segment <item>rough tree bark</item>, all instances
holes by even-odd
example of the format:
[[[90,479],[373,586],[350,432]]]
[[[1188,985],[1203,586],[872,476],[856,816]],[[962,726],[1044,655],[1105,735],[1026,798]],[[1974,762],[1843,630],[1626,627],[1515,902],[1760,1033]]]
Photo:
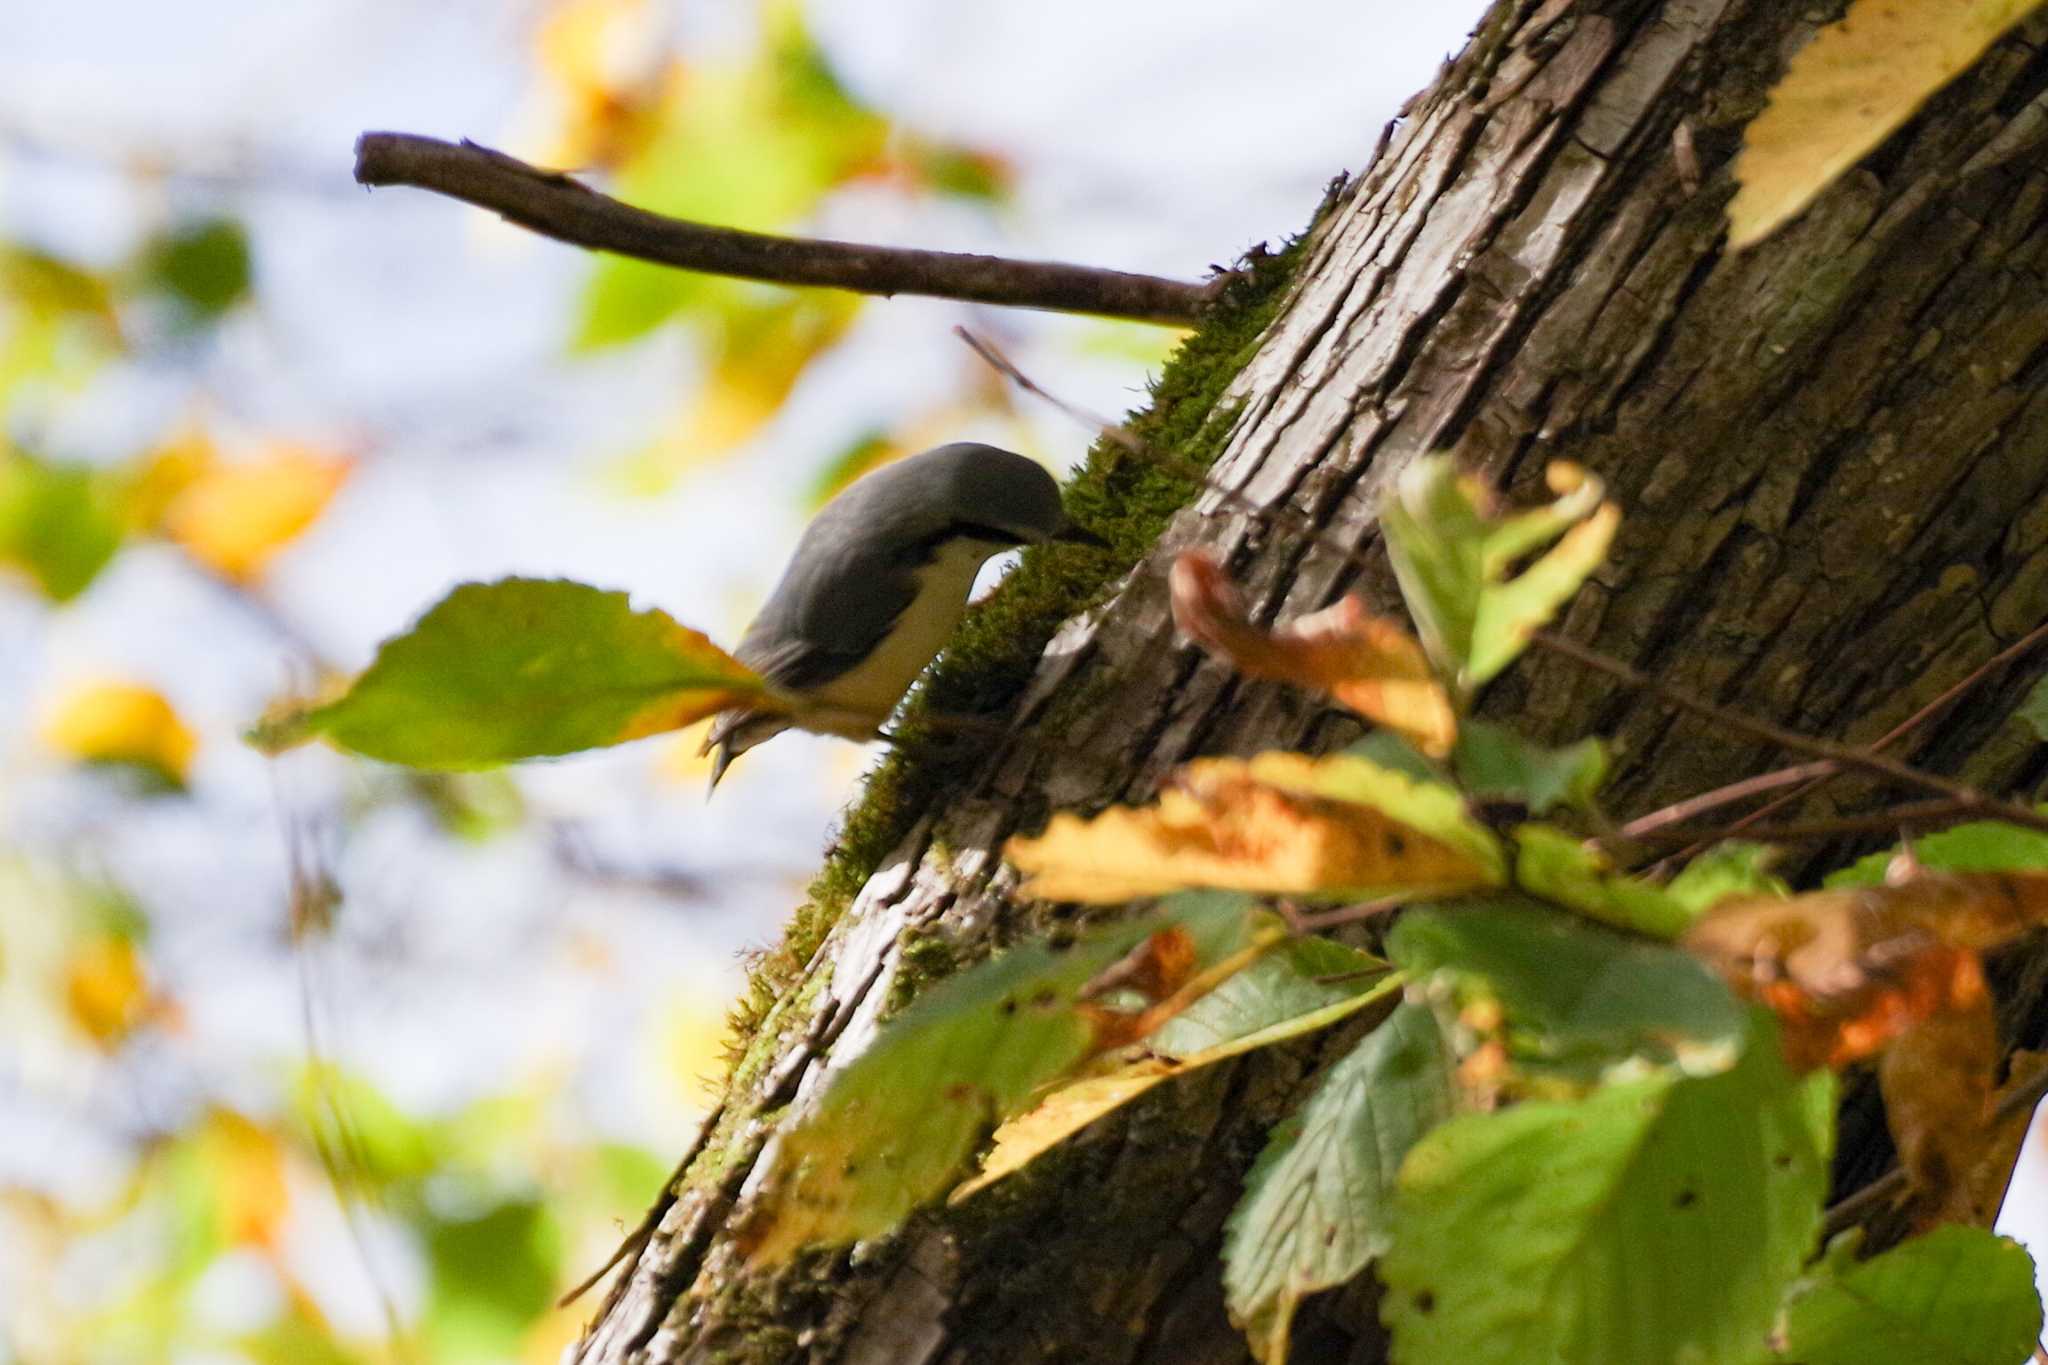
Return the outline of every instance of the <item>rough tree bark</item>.
[[[1507,485],[1528,485],[1550,459],[1577,459],[1605,476],[1628,514],[1612,563],[1572,607],[1566,630],[1692,691],[1811,732],[1867,741],[2039,621],[2048,609],[2048,298],[2048,62],[2035,52],[2048,21],[2027,24],[1773,243],[1734,259],[1720,249],[1731,157],[1788,52],[1842,6],[1763,0],[1502,0],[1321,220],[1284,308],[1229,390],[1238,410],[1215,477],[1265,505],[1291,504],[1345,541],[1369,548],[1377,492],[1416,453],[1445,445]],[[1177,546],[1216,546],[1270,615],[1311,610],[1352,586],[1390,603],[1391,580],[1209,497],[1183,513],[1106,609],[1069,623],[1047,651],[1017,711],[1023,731],[1066,697],[1060,746],[1005,744],[941,799],[834,928],[785,1004],[784,1053],[726,1099],[727,1119],[581,1345],[582,1362],[744,1360],[878,1362],[1240,1362],[1246,1351],[1222,1311],[1216,1258],[1221,1224],[1266,1127],[1313,1075],[1316,1045],[1259,1055],[1168,1086],[1023,1179],[853,1258],[815,1255],[772,1281],[741,1272],[723,1230],[745,1200],[772,1122],[871,1036],[912,939],[940,937],[972,958],[1025,923],[993,850],[1049,808],[1145,797],[1169,766],[1197,754],[1337,745],[1356,731],[1296,691],[1240,681],[1172,640],[1162,570]],[[1547,657],[1530,657],[1492,690],[1486,705],[1553,739],[1597,731],[1618,741],[1614,809],[1631,812],[1759,770],[1775,757]],[[1918,741],[1912,760],[2002,790],[2030,789],[2048,763],[2008,715],[2028,679],[2025,671],[1995,681]],[[1325,1296],[1297,1335],[1300,1360],[1379,1359],[1369,1287]],[[1881,1140],[1855,1127],[1848,1141],[1875,1164]]]

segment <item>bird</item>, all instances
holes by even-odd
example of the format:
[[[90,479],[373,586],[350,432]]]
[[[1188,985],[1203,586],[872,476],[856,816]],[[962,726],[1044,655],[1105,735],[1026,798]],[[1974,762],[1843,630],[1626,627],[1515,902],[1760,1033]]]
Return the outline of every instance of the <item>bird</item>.
[[[963,615],[976,574],[988,559],[1016,546],[1055,541],[1106,547],[1107,542],[1066,518],[1055,478],[1026,456],[983,443],[955,442],[900,459],[864,475],[826,504],[807,527],[775,587],[733,653],[775,687],[810,704],[801,716],[746,707],[726,710],[715,718],[700,752],[712,756],[712,789],[738,755],[790,727],[869,740],[948,639]]]

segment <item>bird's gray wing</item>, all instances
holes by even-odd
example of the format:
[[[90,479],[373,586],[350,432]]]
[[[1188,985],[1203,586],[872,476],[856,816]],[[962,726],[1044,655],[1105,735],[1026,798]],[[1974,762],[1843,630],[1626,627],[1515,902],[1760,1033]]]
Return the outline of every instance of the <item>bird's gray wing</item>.
[[[780,688],[801,691],[817,688],[848,672],[867,658],[913,601],[919,584],[914,569],[895,557],[851,553],[811,561],[794,581],[784,580],[747,631],[735,655]]]

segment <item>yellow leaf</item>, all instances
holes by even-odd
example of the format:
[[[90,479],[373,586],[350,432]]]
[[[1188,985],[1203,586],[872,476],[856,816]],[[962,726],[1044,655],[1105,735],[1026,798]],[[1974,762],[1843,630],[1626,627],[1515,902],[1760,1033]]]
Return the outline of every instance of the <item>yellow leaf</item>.
[[[1449,698],[1415,637],[1395,621],[1370,615],[1356,595],[1268,630],[1252,623],[1241,596],[1212,555],[1197,549],[1180,554],[1171,570],[1171,601],[1176,626],[1185,635],[1247,675],[1290,682],[1324,691],[1352,710],[1407,737],[1426,754],[1440,758],[1450,754],[1458,726]]]
[[[2002,34],[2038,7],[2042,0],[1856,0],[1842,19],[1819,32],[1797,55],[1771,95],[1769,106],[1749,127],[1734,171],[1741,188],[1729,207],[1731,249],[1755,244],[1805,208],[1834,178],[1880,144],[1940,88],[1968,68]]]
[[[1499,883],[1499,872],[1464,850],[1392,817],[1378,807],[1316,791],[1320,766],[1304,757],[1299,765],[1266,761],[1289,756],[1262,755],[1258,760],[1201,759],[1182,768],[1154,807],[1114,807],[1087,821],[1067,813],[1056,815],[1040,838],[1011,838],[1004,854],[1030,877],[1019,894],[1045,899],[1113,903],[1197,886],[1272,894],[1359,896],[1404,890],[1431,897]]]
[[[644,0],[566,0],[553,6],[537,30],[535,49],[538,65],[560,96],[562,126],[542,158],[549,164],[576,168],[615,167],[639,154],[659,128],[659,113],[668,83],[682,78],[682,70],[666,60],[659,19]]]
[[[282,443],[257,460],[213,467],[200,475],[172,499],[162,518],[166,533],[196,559],[229,578],[240,581],[258,578],[273,557],[317,519],[350,470],[351,461],[303,446]]]
[[[290,1206],[284,1147],[275,1134],[232,1110],[218,1109],[208,1116],[201,1138],[216,1181],[217,1208],[223,1235],[229,1243],[276,1247]]]
[[[86,940],[66,963],[64,975],[65,1000],[71,1021],[103,1048],[110,1049],[119,1045],[147,1015],[150,1000],[140,955],[132,939],[117,933],[103,933]]]
[[[128,477],[122,506],[128,524],[135,529],[159,528],[170,507],[183,492],[218,464],[218,449],[204,428],[195,423],[182,426],[166,441],[146,456]]]
[[[954,1189],[947,1202],[956,1204],[1018,1170],[1089,1125],[1166,1080],[1254,1050],[1325,1028],[1382,999],[1388,989],[1397,989],[1401,981],[1391,978],[1384,989],[1375,988],[1179,1059],[1151,1055],[1103,1075],[1085,1078],[1051,1091],[1034,1108],[1000,1125],[980,1172]]]
[[[683,474],[724,456],[750,440],[779,412],[812,361],[840,340],[859,312],[862,301],[858,295],[828,291],[791,298],[760,299],[747,292],[725,311],[708,375],[668,431],[630,461],[626,471],[629,487],[650,492],[662,491]]]
[[[148,771],[174,787],[183,787],[199,741],[163,694],[141,685],[110,681],[83,686],[70,693],[54,708],[43,728],[44,741],[55,750],[80,762],[131,764]]]

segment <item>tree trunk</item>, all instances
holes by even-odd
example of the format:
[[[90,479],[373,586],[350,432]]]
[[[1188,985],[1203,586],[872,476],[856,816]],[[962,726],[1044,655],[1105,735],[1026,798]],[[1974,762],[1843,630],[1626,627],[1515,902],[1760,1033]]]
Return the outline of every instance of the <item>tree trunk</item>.
[[[1318,223],[1284,307],[1224,396],[1237,410],[1213,477],[1266,506],[1290,504],[1346,543],[1371,547],[1375,499],[1405,461],[1439,446],[1509,487],[1532,486],[1549,460],[1574,459],[1604,476],[1627,514],[1611,563],[1570,608],[1568,632],[1701,695],[1813,733],[1869,740],[2041,620],[2048,601],[2047,313],[2041,279],[2048,238],[2048,63],[2035,54],[2048,22],[2028,23],[1776,240],[1736,258],[1720,249],[1733,153],[1789,53],[1841,5],[1793,6],[1778,0],[1503,0]],[[951,784],[837,924],[781,1004],[781,1055],[738,1075],[719,1128],[580,1349],[580,1361],[1241,1362],[1247,1353],[1220,1306],[1220,1228],[1265,1132],[1340,1039],[1259,1054],[1165,1086],[1019,1178],[855,1257],[814,1255],[773,1280],[742,1273],[724,1233],[783,1105],[802,1106],[896,1003],[910,945],[942,940],[967,959],[1030,929],[995,850],[1051,808],[1144,798],[1172,765],[1199,754],[1335,746],[1357,733],[1349,722],[1291,688],[1247,683],[1173,641],[1163,571],[1177,547],[1215,546],[1268,616],[1310,611],[1352,587],[1391,605],[1392,582],[1210,495],[1182,513],[1105,609],[1062,629],[1016,708],[1021,740],[994,748],[968,782]],[[1552,739],[1603,733],[1619,751],[1610,809],[1631,813],[1760,770],[1778,757],[1547,657],[1529,657],[1489,692],[1486,708]],[[2045,771],[2039,747],[2008,715],[2031,674],[1998,677],[1916,741],[1911,760],[2003,791],[2031,786]],[[1375,1360],[1382,1355],[1368,1285],[1320,1299],[1297,1331],[1297,1360]],[[1883,1161],[1882,1139],[1856,1126],[1848,1139],[1867,1165]],[[1059,744],[1029,743],[1052,713]]]

